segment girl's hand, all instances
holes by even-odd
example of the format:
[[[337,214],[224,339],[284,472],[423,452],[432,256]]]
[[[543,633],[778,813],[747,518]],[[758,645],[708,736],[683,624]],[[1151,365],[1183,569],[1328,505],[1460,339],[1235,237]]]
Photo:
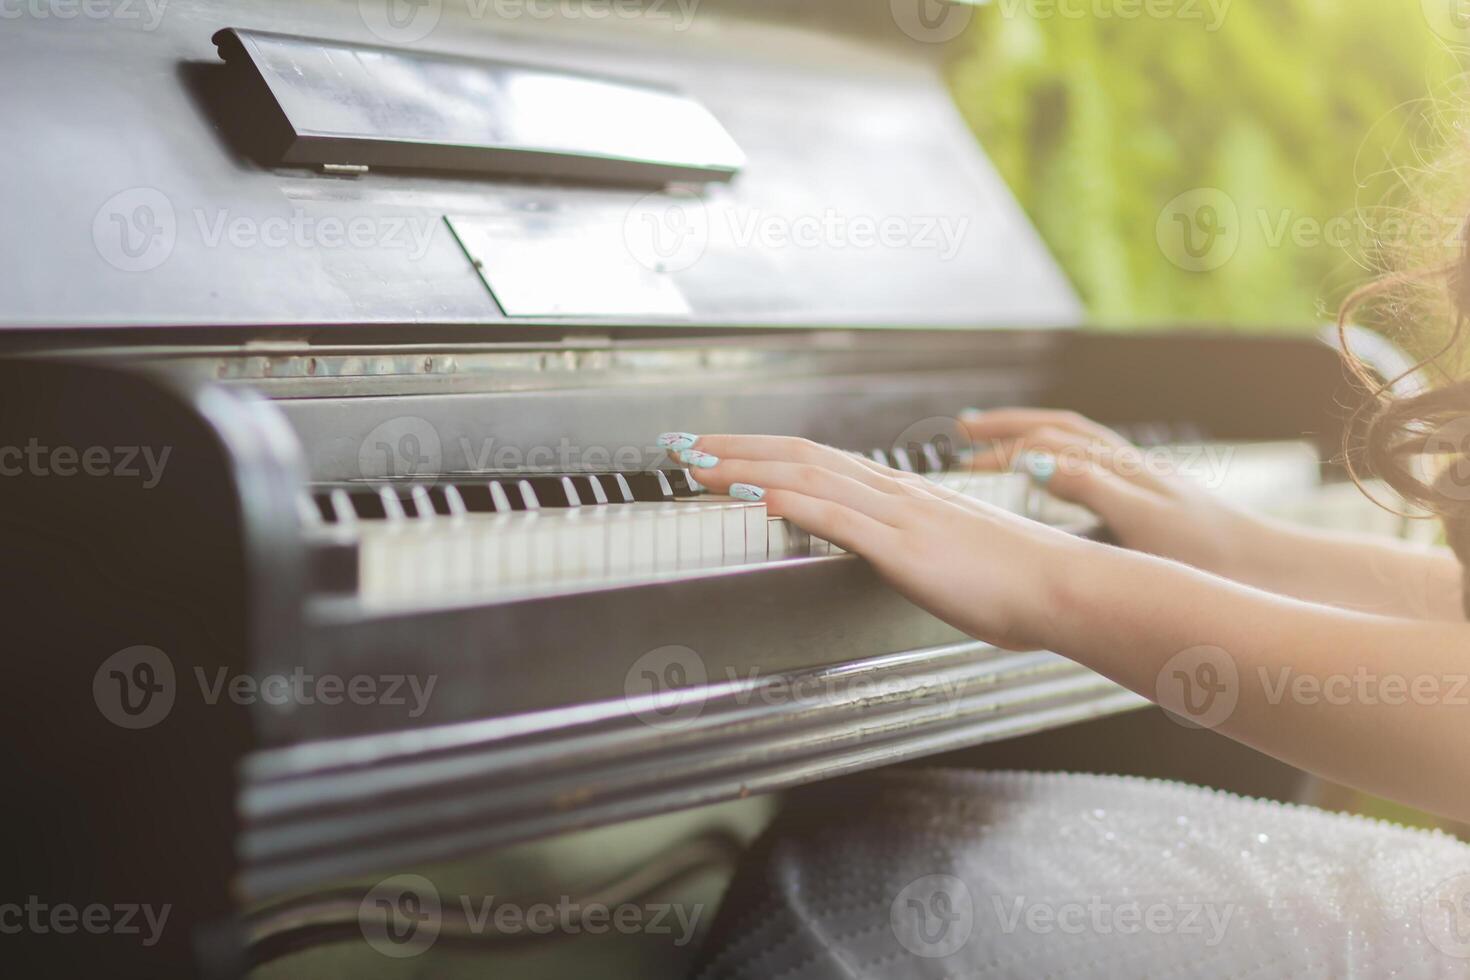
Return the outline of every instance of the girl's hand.
[[[1057,497],[1085,506],[1103,520],[1120,544],[1239,580],[1251,577],[1244,565],[1260,552],[1267,529],[1253,517],[1230,506],[1198,484],[1181,475],[1150,470],[1145,455],[1113,431],[1076,413],[1041,409],[1002,409],[964,414],[960,420],[975,444],[989,443],[988,448],[976,452],[974,468],[986,470],[1021,469],[1043,477],[1048,490]],[[1034,473],[1039,455],[1043,472]]]
[[[745,499],[763,501],[771,515],[789,519],[808,532],[866,558],[887,581],[916,604],[972,636],[1008,649],[1033,649],[1048,646],[1061,577],[1097,545],[977,501],[950,494],[926,480],[808,440],[785,437],[669,433],[660,439],[709,489]]]

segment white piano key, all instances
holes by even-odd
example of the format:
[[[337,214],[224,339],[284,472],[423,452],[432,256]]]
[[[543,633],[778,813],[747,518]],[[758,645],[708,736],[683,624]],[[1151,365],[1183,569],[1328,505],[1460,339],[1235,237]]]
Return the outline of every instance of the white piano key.
[[[735,500],[721,506],[720,512],[723,541],[722,554],[722,563],[726,565],[738,565],[746,562],[746,517],[744,509]]]
[[[625,504],[607,507],[605,516],[606,532],[603,538],[604,552],[602,567],[607,578],[615,580],[629,578],[636,574],[635,533],[639,526]]]
[[[745,545],[744,560],[748,563],[765,561],[767,555],[768,545],[768,518],[765,505],[761,503],[746,503],[738,509],[743,516]]]
[[[788,557],[788,543],[787,530],[789,526],[782,518],[768,517],[766,521],[766,535],[767,543],[766,560],[777,560]]]
[[[554,582],[573,582],[585,577],[587,572],[584,542],[589,533],[588,522],[580,521],[581,515],[577,507],[563,510],[544,511],[539,515],[549,529],[555,553]]]
[[[673,502],[670,506],[676,530],[677,554],[675,567],[680,570],[690,570],[700,568],[703,558],[703,521],[702,516],[696,507]]]

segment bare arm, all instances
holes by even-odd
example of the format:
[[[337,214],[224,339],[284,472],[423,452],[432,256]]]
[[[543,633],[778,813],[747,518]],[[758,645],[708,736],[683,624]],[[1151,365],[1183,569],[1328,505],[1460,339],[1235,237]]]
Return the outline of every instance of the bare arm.
[[[1125,545],[1286,596],[1387,615],[1454,621],[1463,621],[1460,566],[1448,549],[1427,550],[1380,537],[1301,528],[1240,511],[1189,480],[1137,465],[1138,451],[1110,430],[1074,413],[1032,409],[1003,409],[965,417],[971,436],[993,446],[976,460],[980,468],[1005,469],[1035,450],[1052,455],[1058,463],[1047,488],[1060,497],[1084,505],[1098,514]]]
[[[1049,645],[1173,710],[1282,760],[1335,781],[1461,820],[1470,819],[1470,779],[1466,778],[1465,748],[1470,745],[1470,625],[1369,615],[1275,596],[1150,556],[1091,546],[1061,581]]]
[[[1301,528],[1277,521],[1256,518],[1243,527],[1240,552],[1233,566],[1210,570],[1264,590],[1359,611],[1430,620],[1455,621],[1464,619],[1462,572],[1458,561],[1448,548],[1423,549],[1405,542],[1369,535]]]
[[[1286,761],[1339,781],[1462,820],[1470,818],[1470,781],[1465,778],[1465,748],[1470,741],[1470,624],[1371,615],[1274,595],[1162,558],[1089,542],[970,499],[952,497],[914,477],[805,440],[759,436],[704,436],[697,440],[700,480],[713,490],[765,501],[768,511],[864,557],[898,590],[934,614],[977,638],[1011,649],[1048,648],[1071,657],[1172,710]]]

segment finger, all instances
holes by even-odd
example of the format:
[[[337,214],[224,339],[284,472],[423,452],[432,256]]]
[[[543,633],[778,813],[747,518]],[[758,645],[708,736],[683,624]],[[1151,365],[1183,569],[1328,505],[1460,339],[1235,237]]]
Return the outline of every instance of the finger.
[[[1014,471],[1027,452],[1044,452],[1057,457],[1087,455],[1095,445],[1087,436],[1051,427],[1043,426],[1017,437],[996,441],[989,448],[975,452],[971,460],[972,468],[988,472]],[[1100,451],[1107,447],[1097,446]]]
[[[865,466],[859,456],[803,438],[759,435],[717,435],[694,436],[692,447],[677,451],[675,456],[683,462],[690,462],[677,453],[694,451],[708,454],[720,459],[767,460],[821,466],[862,482],[886,493],[899,493],[903,488],[893,479],[901,474],[896,471],[885,472]]]
[[[1029,473],[1055,497],[1084,506],[1099,516],[1105,524],[1120,530],[1150,519],[1166,501],[1163,497],[1122,477],[1097,463],[1085,460],[1059,460],[1044,453],[1037,452],[1023,459],[1021,469]]]
[[[768,490],[788,490],[810,497],[829,500],[888,525],[897,526],[902,522],[906,498],[881,491],[861,481],[818,465],[774,461],[722,458],[716,464],[697,469],[697,478],[700,483],[717,492],[728,492],[735,483],[758,487]]]
[[[873,460],[865,456],[855,454],[851,457],[865,470],[890,482],[885,488],[896,487],[896,491],[923,499],[948,497],[952,492],[939,483],[937,474],[931,477],[899,470]]]
[[[963,413],[960,420],[969,435],[976,440],[994,440],[1015,438],[1040,428],[1048,428],[1076,434],[1097,437],[1116,444],[1127,442],[1118,434],[1081,414],[1065,410],[1022,408],[1002,408],[982,412],[974,411]]]
[[[764,499],[768,514],[789,520],[808,533],[833,543],[844,550],[874,561],[880,559],[900,546],[902,532],[892,526],[831,500],[810,496],[793,490],[771,489],[766,492]]]
[[[1004,471],[1016,469],[1029,452],[1043,452],[1070,466],[1097,466],[1136,486],[1160,493],[1170,492],[1168,483],[1144,464],[1144,457],[1138,449],[1126,443],[1115,445],[1095,440],[1089,437],[1052,428],[1044,427],[1019,438],[1005,441],[975,456],[971,462],[975,469],[985,471]]]

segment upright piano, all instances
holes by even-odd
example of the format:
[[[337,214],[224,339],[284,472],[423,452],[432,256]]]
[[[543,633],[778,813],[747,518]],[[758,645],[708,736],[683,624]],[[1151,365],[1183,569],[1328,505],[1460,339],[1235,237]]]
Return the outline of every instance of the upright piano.
[[[1284,506],[1341,489],[1333,457],[1351,397],[1333,350],[1318,340],[1086,331],[1081,303],[951,103],[943,65],[977,9],[915,0],[872,2],[325,0],[119,2],[29,6],[0,24],[0,196],[0,495],[6,598],[6,871],[0,878],[0,954],[15,975],[240,976],[326,944],[364,943],[360,884],[714,805],[1133,709],[1144,701],[1056,654],[1000,651],[958,633],[887,589],[863,561],[741,502],[712,496],[655,445],[661,431],[787,433],[868,454],[1077,533],[1106,534],[1089,516],[1049,501],[1017,476],[968,474],[956,415],[966,407],[1045,404],[1083,411],[1154,445],[1234,445],[1228,488],[1245,499]],[[169,911],[155,936],[138,908]]]

